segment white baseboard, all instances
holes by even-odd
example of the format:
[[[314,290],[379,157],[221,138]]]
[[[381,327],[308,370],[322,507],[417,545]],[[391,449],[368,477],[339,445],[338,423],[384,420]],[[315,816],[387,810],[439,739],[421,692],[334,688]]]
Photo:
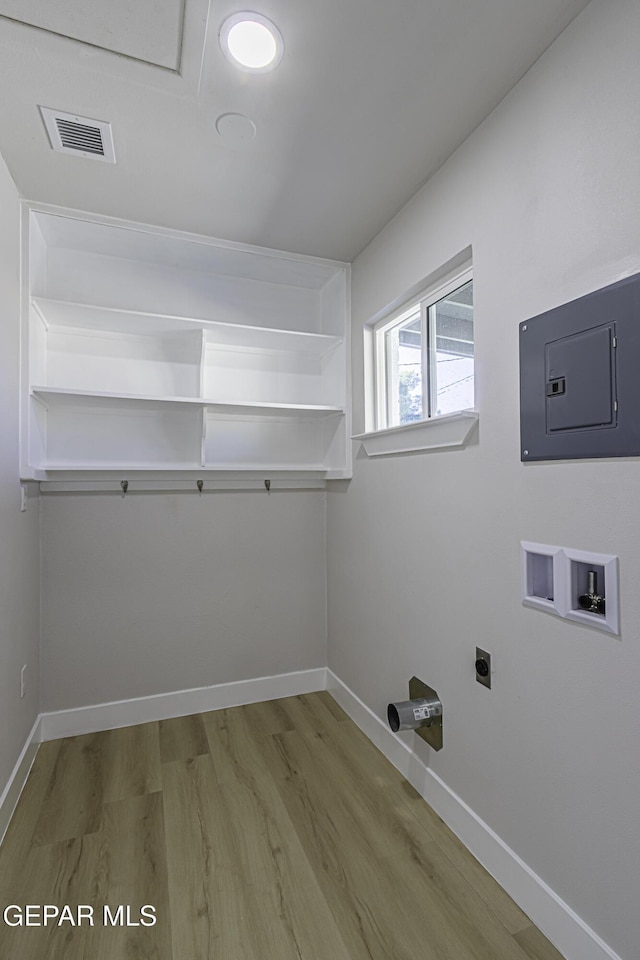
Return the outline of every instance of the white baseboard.
[[[326,689],[326,667],[267,677],[263,677],[212,686],[176,691],[139,698],[118,701],[41,714],[41,740],[45,741],[159,720],[291,696]]]
[[[41,741],[41,728],[40,717],[38,717],[24,746],[7,784],[0,797],[0,844],[3,839],[36,755],[38,747]]]
[[[619,956],[459,797],[417,757],[408,744],[392,733],[385,723],[329,669],[327,675],[327,689],[350,717],[413,786],[522,909],[532,921],[568,960],[622,960]]]

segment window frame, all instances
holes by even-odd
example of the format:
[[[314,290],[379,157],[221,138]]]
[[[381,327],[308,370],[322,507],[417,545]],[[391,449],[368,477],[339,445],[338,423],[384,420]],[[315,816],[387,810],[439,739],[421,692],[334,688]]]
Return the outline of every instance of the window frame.
[[[375,323],[372,330],[374,359],[373,370],[375,432],[411,428],[466,412],[475,410],[475,362],[474,367],[474,404],[470,407],[442,414],[432,414],[436,401],[437,382],[436,369],[436,351],[432,347],[434,337],[431,310],[437,303],[473,279],[473,266],[469,264],[443,281],[429,285],[407,300],[390,314]],[[420,310],[421,336],[421,356],[423,415],[422,419],[402,424],[391,424],[390,407],[391,400],[387,373],[390,360],[386,344],[386,334]]]

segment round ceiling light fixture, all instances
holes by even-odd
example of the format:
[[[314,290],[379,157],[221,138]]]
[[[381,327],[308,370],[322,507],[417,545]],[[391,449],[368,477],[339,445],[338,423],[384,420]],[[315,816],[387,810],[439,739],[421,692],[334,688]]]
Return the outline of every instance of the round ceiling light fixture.
[[[241,12],[232,15],[223,22],[219,34],[220,45],[227,59],[236,66],[248,72],[259,73],[267,72],[275,68],[281,60],[284,52],[284,42],[279,30],[270,20],[260,14],[249,12]]]

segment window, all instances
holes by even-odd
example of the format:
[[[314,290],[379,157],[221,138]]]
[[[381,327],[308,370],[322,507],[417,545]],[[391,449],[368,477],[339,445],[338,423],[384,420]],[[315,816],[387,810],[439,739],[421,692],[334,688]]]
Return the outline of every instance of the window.
[[[375,328],[377,430],[390,428],[472,408],[474,403],[473,283],[469,270],[445,286],[429,292],[395,315],[380,322]]]

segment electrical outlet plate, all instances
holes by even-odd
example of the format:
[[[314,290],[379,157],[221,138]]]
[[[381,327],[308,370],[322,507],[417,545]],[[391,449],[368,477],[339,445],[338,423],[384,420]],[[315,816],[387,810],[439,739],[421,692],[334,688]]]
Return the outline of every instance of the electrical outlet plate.
[[[489,669],[487,676],[483,676],[476,671],[476,681],[490,689],[491,687],[491,679],[492,675],[491,666],[491,654],[476,646],[476,661],[481,659],[486,661]]]
[[[443,728],[442,724],[443,718],[441,714],[440,716],[433,718],[430,725],[418,727],[415,732],[431,746],[434,750],[440,750],[443,745]],[[436,691],[414,676],[409,680],[409,699],[440,699]]]

